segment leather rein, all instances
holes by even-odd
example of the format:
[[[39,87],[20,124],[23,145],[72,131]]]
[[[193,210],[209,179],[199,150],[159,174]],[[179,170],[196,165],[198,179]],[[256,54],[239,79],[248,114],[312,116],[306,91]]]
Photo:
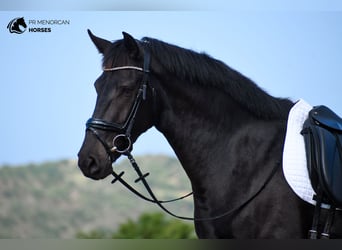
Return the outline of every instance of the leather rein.
[[[150,88],[155,96],[154,88],[149,83],[149,76],[150,54],[145,45],[144,63],[143,68],[134,66],[124,66],[109,68],[103,68],[103,71],[108,72],[123,70],[135,70],[143,72],[143,78],[134,103],[128,116],[123,124],[108,122],[104,120],[96,118],[90,118],[86,123],[86,131],[91,131],[94,135],[101,143],[105,149],[109,157],[111,164],[114,162],[112,154],[116,152],[127,157],[138,176],[134,183],[141,181],[151,198],[147,197],[138,191],[124,180],[122,178],[124,171],[118,174],[113,170],[111,174],[115,177],[114,178],[111,183],[113,184],[118,181],[129,190],[136,195],[146,201],[157,204],[161,209],[170,215],[179,219],[198,221],[206,221],[218,219],[233,213],[244,207],[258,195],[265,187],[273,177],[280,164],[278,162],[264,183],[253,195],[236,207],[219,215],[205,218],[198,218],[179,216],[168,210],[163,204],[180,200],[185,198],[193,194],[192,192],[179,198],[164,201],[157,199],[146,179],[149,173],[143,174],[131,153],[132,146],[131,135],[131,131],[134,124],[137,112],[142,102],[146,100],[147,96],[146,93],[148,88]],[[114,132],[119,133],[112,139],[112,146],[109,146],[101,137],[97,130]]]

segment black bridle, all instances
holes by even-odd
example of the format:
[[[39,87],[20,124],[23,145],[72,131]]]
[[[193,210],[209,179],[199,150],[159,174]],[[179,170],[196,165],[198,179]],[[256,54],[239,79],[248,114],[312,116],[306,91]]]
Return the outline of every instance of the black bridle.
[[[203,221],[213,220],[221,218],[225,216],[230,215],[247,205],[251,201],[261,192],[273,177],[280,163],[276,163],[273,169],[263,185],[250,197],[238,206],[230,210],[216,216],[205,218],[199,218],[185,217],[176,215],[163,206],[163,203],[173,202],[187,197],[193,194],[192,192],[179,198],[165,201],[158,200],[146,180],[149,173],[143,174],[131,153],[132,148],[131,133],[135,120],[136,115],[142,102],[146,100],[147,96],[147,89],[150,88],[153,93],[153,98],[155,98],[155,92],[153,87],[149,83],[149,78],[150,54],[145,45],[144,63],[142,68],[134,66],[125,66],[110,68],[104,68],[103,71],[133,70],[137,70],[143,72],[143,78],[138,91],[136,98],[128,116],[127,116],[126,121],[122,124],[115,123],[96,118],[90,118],[86,123],[86,130],[92,132],[101,143],[106,151],[112,164],[114,162],[113,155],[116,152],[127,157],[138,176],[135,182],[141,181],[149,194],[151,198],[149,198],[139,192],[121,178],[123,176],[124,172],[117,174],[113,169],[112,174],[114,177],[112,184],[118,181],[136,195],[145,200],[156,204],[163,210],[170,215],[177,218],[186,220]],[[101,137],[97,130],[114,132],[119,133],[113,139],[111,147]]]
[[[162,200],[158,200],[153,193],[149,185],[145,179],[150,173],[142,174],[142,173],[131,153],[132,146],[131,133],[135,120],[136,115],[142,102],[146,100],[147,96],[147,89],[151,89],[153,94],[153,98],[155,98],[155,90],[149,83],[149,77],[150,53],[146,50],[144,57],[144,63],[143,68],[132,66],[125,66],[110,68],[104,68],[103,71],[133,70],[137,70],[143,72],[143,78],[133,105],[124,123],[122,124],[111,122],[96,118],[90,118],[86,123],[86,131],[90,131],[101,143],[105,149],[109,157],[110,162],[114,163],[113,154],[114,152],[127,156],[132,166],[139,176],[134,182],[142,181],[145,187],[151,195],[152,199],[147,197],[138,191],[121,178],[125,172],[118,174],[113,170],[112,174],[114,177],[112,184],[118,181],[135,194],[146,201],[158,204],[161,206],[164,211],[178,218],[186,219],[186,217],[182,217],[175,215],[162,206],[161,204],[180,200],[192,195],[192,192],[179,198],[164,201]],[[112,139],[112,146],[108,145],[106,141],[101,137],[97,130],[113,132],[119,133]]]
[[[131,138],[131,131],[134,124],[135,118],[142,101],[146,101],[146,95],[148,84],[149,74],[150,54],[145,52],[144,60],[144,64],[143,68],[132,66],[126,66],[110,68],[104,68],[103,71],[133,70],[142,71],[144,75],[137,94],[135,101],[125,122],[122,124],[115,123],[96,118],[90,118],[86,123],[86,129],[92,132],[103,145],[111,158],[112,158],[112,153],[116,152],[124,154],[130,151],[132,145]],[[118,133],[118,135],[114,137],[112,142],[113,146],[111,147],[100,137],[96,129]],[[121,145],[117,142],[124,141]]]

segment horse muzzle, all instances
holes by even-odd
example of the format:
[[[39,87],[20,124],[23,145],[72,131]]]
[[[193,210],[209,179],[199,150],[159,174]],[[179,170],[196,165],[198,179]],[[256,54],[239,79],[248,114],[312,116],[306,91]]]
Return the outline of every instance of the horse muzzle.
[[[94,137],[87,133],[85,140],[78,154],[78,165],[83,174],[87,177],[92,179],[97,180],[103,179],[112,173],[112,163],[116,161],[120,156],[121,154],[117,152],[110,152],[110,154],[105,150],[99,141]]]

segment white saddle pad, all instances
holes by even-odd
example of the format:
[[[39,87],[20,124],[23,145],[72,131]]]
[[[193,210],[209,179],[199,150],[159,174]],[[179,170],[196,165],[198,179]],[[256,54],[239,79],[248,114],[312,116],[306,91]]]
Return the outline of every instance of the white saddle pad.
[[[285,140],[283,156],[283,170],[285,178],[292,189],[300,198],[309,203],[315,205],[316,203],[313,199],[314,191],[311,184],[307,168],[307,164],[305,148],[304,137],[300,133],[302,129],[304,123],[308,116],[308,113],[313,107],[304,101],[305,100],[300,99],[293,107],[290,111],[289,114],[287,126],[287,130]]]

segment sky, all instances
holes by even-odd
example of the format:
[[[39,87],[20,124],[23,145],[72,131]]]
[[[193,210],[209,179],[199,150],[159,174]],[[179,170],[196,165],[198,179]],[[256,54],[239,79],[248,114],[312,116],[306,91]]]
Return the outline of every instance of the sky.
[[[124,12],[118,8],[108,11],[93,11],[88,0],[90,8],[78,11],[71,8],[48,10],[37,4],[39,11],[34,11],[34,3],[31,8],[23,7],[15,11],[15,6],[0,4],[0,8],[8,11],[0,11],[0,35],[1,39],[0,54],[1,70],[0,117],[0,165],[7,164],[14,165],[62,159],[75,159],[84,137],[86,120],[91,116],[95,105],[96,95],[93,84],[101,72],[101,57],[87,35],[88,27],[96,35],[109,40],[122,39],[122,31],[126,31],[138,39],[148,36],[200,52],[204,51],[250,78],[270,94],[279,97],[287,97],[294,101],[301,98],[313,105],[323,104],[333,109],[337,114],[342,115],[341,97],[342,89],[342,15],[341,8],[334,10],[326,6],[313,7],[294,10],[290,8],[253,9],[229,8],[224,3],[222,10],[217,7],[207,10],[184,5],[179,1],[149,11],[147,7],[135,9],[127,5]],[[175,156],[164,137],[153,128],[137,140],[133,151],[134,155],[151,154],[164,154]],[[23,34],[12,34],[6,28],[8,23],[15,17],[24,17],[28,27]],[[60,25],[33,25],[39,20],[69,20],[70,24]],[[51,32],[28,32],[31,27],[51,28]]]

